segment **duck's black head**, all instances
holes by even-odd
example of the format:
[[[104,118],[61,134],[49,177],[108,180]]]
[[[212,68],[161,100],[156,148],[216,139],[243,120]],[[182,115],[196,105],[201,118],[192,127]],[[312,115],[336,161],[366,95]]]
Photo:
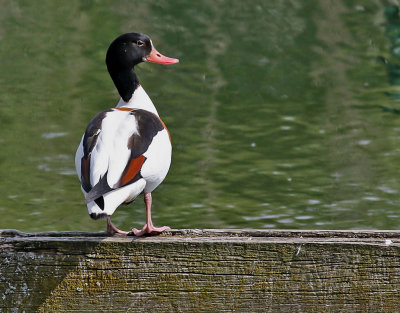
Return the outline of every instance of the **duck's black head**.
[[[146,35],[139,33],[128,33],[120,36],[115,39],[110,45],[107,52],[106,58],[106,62],[108,69],[112,71],[119,70],[131,69],[137,64],[144,61],[145,56],[150,55],[152,48],[152,44],[150,38]]]
[[[150,38],[146,35],[141,33],[126,33],[118,37],[111,43],[106,55],[106,62],[108,70],[123,100],[128,102],[136,88],[140,85],[134,70],[134,66],[139,63],[146,61],[163,64],[173,64],[179,62],[179,60],[164,56],[155,49]]]

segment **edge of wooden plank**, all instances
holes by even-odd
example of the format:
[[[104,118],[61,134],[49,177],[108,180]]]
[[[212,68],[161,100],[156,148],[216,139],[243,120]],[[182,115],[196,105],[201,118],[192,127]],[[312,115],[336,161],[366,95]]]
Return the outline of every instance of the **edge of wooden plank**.
[[[174,237],[259,237],[263,237],[308,238],[376,238],[380,239],[391,238],[400,238],[400,231],[394,230],[276,230],[254,229],[173,229],[151,238]],[[111,235],[103,231],[97,232],[67,231],[56,231],[29,233],[14,229],[0,229],[0,237],[89,237],[107,237],[132,238],[136,236],[129,236]]]

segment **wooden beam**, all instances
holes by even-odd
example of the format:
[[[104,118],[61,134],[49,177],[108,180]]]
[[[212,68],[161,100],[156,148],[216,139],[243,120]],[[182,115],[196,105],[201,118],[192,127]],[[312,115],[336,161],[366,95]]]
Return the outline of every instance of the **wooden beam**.
[[[272,230],[193,230],[174,230],[157,237],[136,237],[108,236],[104,233],[68,232],[24,233],[14,230],[0,230],[0,312],[110,312],[210,312],[383,312],[397,312],[400,306],[400,231],[322,231]]]

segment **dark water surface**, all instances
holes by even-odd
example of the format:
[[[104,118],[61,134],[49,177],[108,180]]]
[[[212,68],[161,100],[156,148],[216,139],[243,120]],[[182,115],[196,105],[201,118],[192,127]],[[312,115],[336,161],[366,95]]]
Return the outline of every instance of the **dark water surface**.
[[[141,64],[137,69],[139,79],[157,107],[172,135],[174,152],[171,170],[166,180],[153,194],[155,223],[178,228],[252,228],[349,229],[357,228],[400,229],[400,116],[397,111],[400,107],[400,22],[395,7],[389,7],[378,1],[307,1],[303,0],[271,1],[88,1],[44,1],[0,1],[0,228],[17,228],[24,231],[71,230],[100,230],[105,228],[105,221],[92,221],[88,216],[74,168],[74,153],[89,119],[99,111],[116,105],[119,98],[104,66],[105,52],[110,42],[120,33],[137,31],[149,34],[160,53],[182,60],[178,65],[168,67],[154,64]],[[122,228],[141,227],[145,219],[144,203],[139,198],[134,205],[118,208],[113,221]]]

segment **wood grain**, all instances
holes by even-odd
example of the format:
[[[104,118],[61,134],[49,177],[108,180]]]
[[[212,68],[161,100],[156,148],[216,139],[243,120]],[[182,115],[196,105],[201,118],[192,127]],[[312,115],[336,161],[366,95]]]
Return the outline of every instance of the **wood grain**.
[[[210,312],[395,312],[399,310],[400,300],[400,231],[329,231],[211,230],[173,230],[157,237],[109,237],[104,233],[66,232],[24,233],[13,230],[2,230],[0,234],[0,312]]]

